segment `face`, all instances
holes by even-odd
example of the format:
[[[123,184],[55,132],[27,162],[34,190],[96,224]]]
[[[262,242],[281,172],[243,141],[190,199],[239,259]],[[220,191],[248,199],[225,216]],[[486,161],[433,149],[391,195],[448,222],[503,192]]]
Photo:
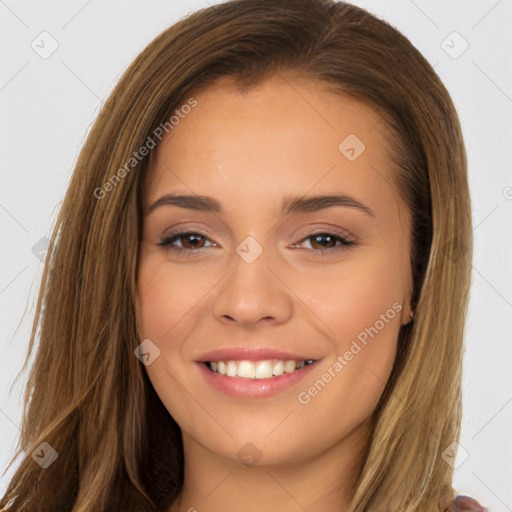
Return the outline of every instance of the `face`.
[[[392,186],[393,165],[388,150],[384,123],[373,109],[351,98],[330,92],[312,81],[272,79],[242,94],[225,78],[194,96],[198,104],[173,127],[158,146],[154,165],[148,178],[138,280],[141,341],[148,338],[152,362],[144,367],[158,395],[183,432],[185,451],[193,444],[217,456],[236,462],[250,454],[269,464],[302,460],[333,447],[370,418],[392,369],[400,325],[407,322],[412,284],[409,260],[409,210]],[[203,196],[204,201],[178,199],[174,196]],[[204,361],[217,362],[216,373]]]

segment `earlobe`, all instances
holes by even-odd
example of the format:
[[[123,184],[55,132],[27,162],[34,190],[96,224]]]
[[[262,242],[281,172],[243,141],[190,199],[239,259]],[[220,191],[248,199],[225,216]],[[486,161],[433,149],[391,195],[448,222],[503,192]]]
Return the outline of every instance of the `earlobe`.
[[[410,311],[404,322],[402,322],[402,326],[405,325],[406,325],[412,322],[414,318],[414,310],[410,310]]]
[[[415,312],[412,306],[410,299],[410,294],[404,301],[404,306],[405,306],[402,310],[401,322],[401,326],[407,325],[408,324],[413,321]]]

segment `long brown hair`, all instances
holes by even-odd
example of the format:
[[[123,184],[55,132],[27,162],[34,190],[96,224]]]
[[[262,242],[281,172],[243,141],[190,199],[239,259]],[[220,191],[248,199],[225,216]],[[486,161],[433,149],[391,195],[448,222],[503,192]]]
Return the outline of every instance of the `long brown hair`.
[[[52,235],[25,365],[38,342],[36,356],[28,378],[18,454],[23,457],[0,504],[3,510],[43,511],[68,509],[73,512],[167,510],[183,484],[183,453],[180,429],[160,401],[134,351],[141,341],[138,336],[137,272],[142,223],[142,195],[150,157],[125,166],[158,126],[166,122],[194,91],[206,87],[220,76],[231,76],[245,89],[276,73],[292,72],[365,102],[378,111],[389,134],[389,147],[394,159],[393,182],[412,212],[411,269],[414,281],[412,301],[416,316],[400,330],[395,366],[372,418],[373,427],[355,489],[353,512],[382,510],[400,512],[445,510],[453,496],[452,469],[442,458],[443,451],[458,438],[461,416],[461,359],[470,280],[472,233],[465,150],[459,121],[449,94],[428,62],[399,31],[366,11],[346,3],[323,0],[232,0],[195,12],[164,31],[133,61],[104,105],[82,149]],[[44,470],[31,455],[45,441],[59,454]]]

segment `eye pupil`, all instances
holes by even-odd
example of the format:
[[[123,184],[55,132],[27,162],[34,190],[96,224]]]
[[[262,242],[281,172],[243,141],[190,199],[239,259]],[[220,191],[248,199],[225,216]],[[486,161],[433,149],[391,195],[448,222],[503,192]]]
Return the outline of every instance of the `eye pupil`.
[[[196,248],[197,246],[197,239],[203,238],[200,236],[192,234],[188,234],[183,236],[184,241],[190,242],[190,240],[195,240],[195,242],[192,242],[192,248]],[[184,245],[186,245],[185,243]]]
[[[315,235],[311,238],[316,242],[318,242],[319,239],[330,239],[331,243],[333,240],[335,244],[335,238],[328,234],[317,234],[319,235]],[[325,249],[325,244],[323,244],[320,242],[319,242],[323,249],[324,247]]]

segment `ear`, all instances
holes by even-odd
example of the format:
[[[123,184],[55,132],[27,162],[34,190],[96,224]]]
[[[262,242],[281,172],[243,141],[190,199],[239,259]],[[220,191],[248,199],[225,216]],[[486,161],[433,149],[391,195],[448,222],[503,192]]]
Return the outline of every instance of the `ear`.
[[[401,313],[401,326],[403,326],[409,323],[413,320],[414,314],[414,309],[412,308],[411,301],[411,294],[409,293],[404,299],[402,303],[403,307]]]

